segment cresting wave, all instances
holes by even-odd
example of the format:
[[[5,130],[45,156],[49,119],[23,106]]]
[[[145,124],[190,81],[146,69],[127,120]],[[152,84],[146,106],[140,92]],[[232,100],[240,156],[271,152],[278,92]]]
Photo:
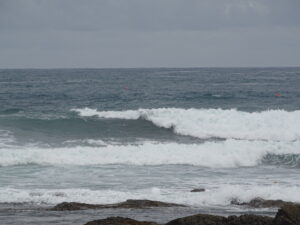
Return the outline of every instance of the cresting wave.
[[[41,148],[32,146],[15,148],[0,149],[0,166],[8,166],[29,164],[50,165],[100,165],[117,164],[140,165],[157,165],[182,164],[216,168],[250,167],[258,165],[264,162],[265,157],[270,156],[285,155],[292,154],[300,156],[300,141],[290,142],[266,141],[258,141],[238,140],[228,139],[230,140],[215,142],[206,142],[202,144],[157,143],[145,142],[141,144],[119,145],[115,145],[109,144],[105,146],[91,147],[83,146],[56,148]],[[299,164],[299,158],[291,166]],[[276,163],[279,157],[275,157]]]
[[[245,112],[234,109],[225,110],[221,109],[192,109],[170,108],[144,109],[121,111],[98,111],[95,109],[84,108],[80,109],[72,109],[72,111],[76,112],[83,117],[89,117],[96,116],[100,118],[111,119],[122,119],[131,120],[144,119],[150,121],[157,126],[165,128],[173,128],[174,132],[181,135],[187,135],[203,139],[217,137],[216,138],[254,140],[291,141],[300,140],[300,110],[290,112],[283,110],[273,110],[258,112]]]

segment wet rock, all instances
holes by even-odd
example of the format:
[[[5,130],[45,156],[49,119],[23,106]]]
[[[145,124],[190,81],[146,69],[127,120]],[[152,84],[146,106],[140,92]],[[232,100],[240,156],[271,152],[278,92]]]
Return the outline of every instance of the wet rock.
[[[169,222],[164,225],[300,225],[300,204],[286,204],[280,209],[278,211],[275,218],[267,217],[268,216],[251,215],[231,216],[227,217],[211,215],[203,214],[199,214],[191,216],[176,219]],[[92,221],[84,225],[159,225],[153,222],[137,221],[132,219],[119,217],[112,217],[105,219]]]
[[[191,190],[191,192],[203,192],[207,191],[203,188],[198,188]]]
[[[227,219],[226,224],[229,225],[273,225],[273,218],[265,216],[249,215],[242,215],[238,217],[236,216],[229,216]]]
[[[293,204],[286,204],[280,209],[278,211],[275,218],[267,217],[268,216],[251,215],[231,216],[227,217],[211,215],[203,214],[199,214],[191,216],[176,219],[169,222],[164,225],[300,225],[300,204]],[[89,222],[84,225],[159,225],[153,222],[137,221],[132,219],[119,217],[110,217],[106,219],[98,220]]]
[[[52,211],[64,211],[81,210],[94,209],[101,208],[101,205],[89,204],[73,202],[64,202],[57,205],[50,209]]]
[[[127,201],[113,205],[113,208],[140,208],[157,207],[187,207],[184,205],[172,203],[169,203],[157,201],[147,200],[127,200]]]
[[[129,218],[117,217],[109,217],[109,218],[98,220],[91,221],[85,224],[86,225],[158,225],[158,224],[153,222],[139,221],[134,220]]]
[[[176,219],[167,223],[166,225],[273,225],[273,218],[269,217],[253,215],[244,215],[237,217],[239,216],[229,216],[228,218],[220,216],[209,215],[203,214],[197,214],[199,215],[195,215],[182,218]]]
[[[279,210],[274,220],[274,225],[300,225],[300,204],[288,204],[279,209]]]
[[[226,225],[226,219],[225,217],[210,215],[202,214],[198,214],[196,215],[190,216],[176,219],[169,222],[165,225]]]
[[[278,208],[282,207],[286,205],[295,204],[291,202],[288,202],[280,200],[266,200],[262,198],[255,198],[248,202],[240,202],[237,200],[236,199],[231,201],[231,204],[235,205],[250,206],[248,207],[259,208]]]
[[[62,211],[81,210],[93,209],[110,208],[140,208],[161,207],[185,207],[185,205],[181,205],[172,203],[168,203],[164,202],[147,200],[127,200],[127,201],[115,204],[107,204],[103,205],[99,204],[89,204],[73,202],[64,202],[57,205],[50,209],[50,210],[55,211]]]

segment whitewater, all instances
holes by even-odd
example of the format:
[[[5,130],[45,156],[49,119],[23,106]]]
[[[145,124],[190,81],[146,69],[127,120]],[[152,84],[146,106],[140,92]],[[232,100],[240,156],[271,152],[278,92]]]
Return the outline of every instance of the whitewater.
[[[199,138],[205,139],[214,137],[219,138],[228,138],[252,140],[284,140],[289,141],[300,140],[300,110],[290,112],[283,110],[271,110],[259,112],[245,112],[234,109],[225,110],[219,109],[191,109],[169,108],[146,109],[119,111],[99,111],[95,109],[85,108],[81,109],[73,109],[72,111],[78,112],[80,116],[96,116],[100,118],[115,119],[124,119],[131,120],[144,119],[150,121],[157,126],[167,128],[172,128],[177,134],[186,135],[190,135]]]
[[[51,165],[99,165],[116,164],[141,165],[165,165],[172,164],[200,166],[214,168],[231,168],[256,166],[262,164],[264,160],[269,163],[280,163],[280,155],[283,164],[286,160],[286,164],[292,167],[300,167],[300,141],[288,142],[282,142],[274,141],[270,142],[264,141],[254,141],[229,139],[229,140],[216,142],[211,141],[200,144],[157,143],[139,143],[127,145],[116,145],[96,146],[92,147],[82,146],[58,148],[41,148],[32,146],[15,148],[0,149],[0,166],[8,166],[28,164]]]

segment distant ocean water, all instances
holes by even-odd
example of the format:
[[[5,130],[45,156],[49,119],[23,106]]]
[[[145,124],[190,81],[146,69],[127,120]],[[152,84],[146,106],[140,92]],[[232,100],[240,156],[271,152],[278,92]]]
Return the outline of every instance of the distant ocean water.
[[[232,199],[248,201],[256,197],[300,202],[300,68],[187,68],[183,69],[48,69],[0,70],[0,205],[16,203],[49,206],[66,201],[103,204],[120,202],[129,199],[148,199],[187,204],[194,207],[245,210],[229,204]],[[191,188],[205,188],[207,192],[197,193],[190,193]]]

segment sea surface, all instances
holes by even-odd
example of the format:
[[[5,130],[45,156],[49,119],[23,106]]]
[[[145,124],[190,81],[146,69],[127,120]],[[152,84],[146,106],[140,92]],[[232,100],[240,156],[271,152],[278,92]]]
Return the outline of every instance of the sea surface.
[[[248,201],[255,197],[300,202],[300,68],[159,68],[149,69],[0,69],[0,225],[39,224],[81,224],[93,219],[121,215],[133,218],[163,222],[176,217],[203,212],[223,215],[247,213],[274,215],[277,209],[253,209],[229,204],[234,199],[241,202]],[[189,205],[190,209],[109,210],[96,211],[52,212],[44,210],[56,204],[67,201],[102,204],[122,202],[128,199],[148,199]],[[195,188],[206,188],[205,192],[195,193],[189,192]]]

